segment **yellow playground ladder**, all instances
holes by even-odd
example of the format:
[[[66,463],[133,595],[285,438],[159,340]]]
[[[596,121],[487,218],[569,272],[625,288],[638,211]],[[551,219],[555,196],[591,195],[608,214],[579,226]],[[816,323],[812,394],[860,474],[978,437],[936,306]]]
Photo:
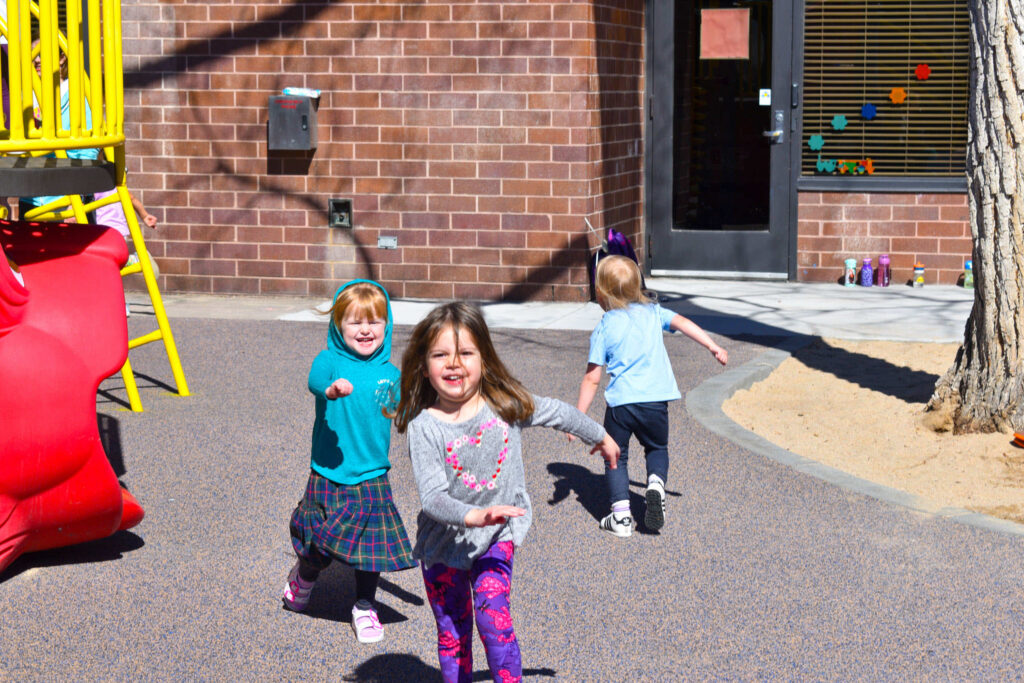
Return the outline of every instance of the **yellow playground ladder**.
[[[73,218],[80,223],[88,222],[87,214],[102,206],[120,201],[139,262],[122,268],[122,276],[141,272],[155,313],[157,330],[129,340],[129,350],[162,339],[179,395],[190,394],[145,242],[126,185],[121,17],[119,0],[7,0],[7,15],[0,14],[0,83],[4,96],[4,115],[0,125],[0,191],[5,196],[57,196],[55,200],[26,212],[20,220],[57,221]],[[121,371],[132,411],[143,410],[130,360],[126,361]],[[114,194],[92,201],[92,193],[112,190]]]

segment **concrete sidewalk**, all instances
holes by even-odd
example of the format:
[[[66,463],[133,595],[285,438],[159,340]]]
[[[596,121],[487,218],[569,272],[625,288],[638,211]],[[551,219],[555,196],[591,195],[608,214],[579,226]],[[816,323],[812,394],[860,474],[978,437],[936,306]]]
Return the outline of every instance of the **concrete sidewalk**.
[[[932,284],[917,289],[905,286],[848,288],[835,284],[700,280],[648,278],[648,287],[658,293],[660,303],[694,320],[710,331],[726,335],[782,336],[805,335],[853,339],[953,342],[962,340],[965,323],[973,304],[974,290]],[[306,321],[327,321],[313,309],[325,309],[330,303],[322,299],[286,297],[243,297],[194,294],[168,294],[163,298],[169,317]],[[494,328],[592,330],[603,313],[595,303],[520,303],[489,303],[482,305],[490,325]],[[394,300],[393,308],[396,324],[416,324],[437,302]],[[151,310],[143,293],[129,293],[134,312],[141,315]]]

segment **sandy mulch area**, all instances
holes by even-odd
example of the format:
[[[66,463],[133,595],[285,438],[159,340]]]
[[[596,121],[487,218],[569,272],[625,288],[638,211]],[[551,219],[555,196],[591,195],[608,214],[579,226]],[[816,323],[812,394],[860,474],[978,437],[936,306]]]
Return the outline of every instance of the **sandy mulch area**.
[[[1013,445],[1011,434],[959,435],[934,432],[922,423],[922,411],[938,379],[953,362],[958,344],[947,344],[833,340],[828,338],[794,353],[764,380],[733,395],[723,406],[724,412],[737,423],[785,449],[868,480],[918,495],[938,506],[960,507],[1018,522],[1024,522],[1024,450]]]

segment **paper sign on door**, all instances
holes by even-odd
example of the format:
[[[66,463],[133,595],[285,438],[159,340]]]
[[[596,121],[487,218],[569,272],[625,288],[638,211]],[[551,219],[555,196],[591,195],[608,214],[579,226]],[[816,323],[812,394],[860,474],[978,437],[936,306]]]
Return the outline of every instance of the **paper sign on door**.
[[[749,59],[749,9],[701,9],[700,46],[700,59]]]

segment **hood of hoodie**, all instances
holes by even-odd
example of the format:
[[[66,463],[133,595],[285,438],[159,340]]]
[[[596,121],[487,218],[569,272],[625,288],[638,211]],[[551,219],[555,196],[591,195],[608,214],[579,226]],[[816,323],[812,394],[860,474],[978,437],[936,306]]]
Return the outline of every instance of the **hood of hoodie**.
[[[380,289],[385,298],[387,319],[383,340],[380,346],[369,356],[364,356],[349,348],[345,342],[341,332],[336,326],[332,315],[329,326],[327,347],[330,352],[346,360],[375,365],[384,365],[390,363],[391,351],[393,322],[389,296],[385,289],[375,282],[363,279],[355,279],[340,287],[336,292],[332,301],[332,305],[344,290],[352,286],[362,283],[369,284]]]

